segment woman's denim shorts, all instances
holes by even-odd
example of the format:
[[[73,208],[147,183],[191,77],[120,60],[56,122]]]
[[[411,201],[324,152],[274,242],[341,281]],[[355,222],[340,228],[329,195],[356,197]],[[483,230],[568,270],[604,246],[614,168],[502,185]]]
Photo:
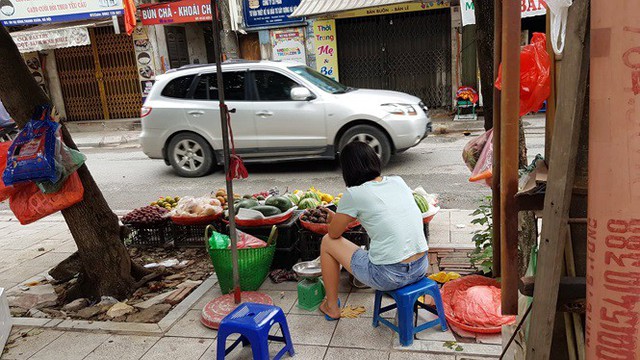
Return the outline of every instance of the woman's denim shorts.
[[[376,265],[371,263],[367,251],[359,249],[352,255],[351,262],[351,270],[355,278],[364,284],[374,289],[382,291],[391,291],[414,283],[425,277],[428,267],[428,258],[426,254],[421,258],[409,263],[401,263],[386,265]]]

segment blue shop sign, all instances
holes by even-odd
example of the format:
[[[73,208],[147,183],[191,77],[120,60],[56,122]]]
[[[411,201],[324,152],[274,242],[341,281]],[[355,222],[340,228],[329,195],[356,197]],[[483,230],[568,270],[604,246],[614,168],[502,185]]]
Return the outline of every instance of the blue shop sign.
[[[300,0],[243,0],[243,7],[246,28],[262,28],[304,23],[304,19],[298,18],[291,18],[290,15],[300,3]]]

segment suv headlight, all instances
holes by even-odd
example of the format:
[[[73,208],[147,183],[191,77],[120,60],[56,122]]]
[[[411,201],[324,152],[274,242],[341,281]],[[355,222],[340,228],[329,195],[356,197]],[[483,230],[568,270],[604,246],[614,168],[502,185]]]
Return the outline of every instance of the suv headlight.
[[[409,116],[417,116],[417,111],[413,106],[408,104],[403,104],[392,103],[386,104],[381,105],[383,109],[389,113],[394,115]]]

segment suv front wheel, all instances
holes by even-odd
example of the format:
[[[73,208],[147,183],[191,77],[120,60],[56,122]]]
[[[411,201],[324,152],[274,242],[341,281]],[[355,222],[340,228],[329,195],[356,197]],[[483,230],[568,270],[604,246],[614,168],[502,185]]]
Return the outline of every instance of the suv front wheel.
[[[183,133],[177,135],[169,142],[168,149],[168,159],[174,169],[180,176],[187,177],[200,177],[209,174],[213,168],[214,160],[214,155],[207,141],[199,135],[191,133]]]
[[[382,131],[375,127],[368,125],[357,125],[347,130],[342,136],[339,143],[339,150],[343,149],[347,144],[356,141],[360,141],[365,143],[372,147],[380,159],[382,167],[387,165],[391,156],[391,145],[386,135]]]

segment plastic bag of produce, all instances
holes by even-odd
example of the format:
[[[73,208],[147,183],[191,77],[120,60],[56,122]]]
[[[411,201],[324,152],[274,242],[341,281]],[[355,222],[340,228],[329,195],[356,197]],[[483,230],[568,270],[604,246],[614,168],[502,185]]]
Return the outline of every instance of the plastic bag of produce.
[[[523,116],[530,112],[537,112],[542,108],[544,101],[550,96],[550,67],[551,61],[548,53],[546,49],[546,37],[544,33],[534,33],[530,44],[522,47],[520,58],[521,63],[520,74],[520,116]],[[498,77],[495,84],[496,88],[501,90],[502,70],[502,63],[499,68]]]
[[[266,242],[253,236],[243,232],[237,229],[238,242],[237,243],[238,249],[255,248],[262,248],[267,246]]]
[[[475,138],[468,142],[464,147],[462,156],[465,163],[471,172],[473,171],[488,140],[492,135],[493,129],[490,130]]]
[[[493,160],[493,156],[492,131],[489,135],[481,154],[472,173],[472,175],[469,179],[470,182],[481,182],[491,188]]]
[[[70,148],[65,145],[59,139],[61,148],[59,156],[59,160],[56,164],[62,166],[57,166],[60,173],[60,178],[55,184],[49,181],[37,182],[38,188],[45,194],[55,193],[59,191],[68,177],[82,166],[86,160],[86,156],[78,151]]]
[[[14,214],[18,219],[22,225],[29,224],[57,212],[65,209],[81,201],[84,195],[84,189],[80,178],[77,172],[74,172],[65,182],[62,188],[58,193],[50,194],[43,194],[33,182],[24,186],[20,186],[10,198],[10,207]]]
[[[60,150],[60,142],[57,136],[59,124],[50,120],[50,108],[41,108],[20,132],[9,148],[6,168],[3,173],[3,181],[5,185],[13,185],[19,183],[33,181],[49,181],[55,184],[60,178],[61,174],[60,170],[62,166],[58,161]]]
[[[446,319],[453,325],[463,330],[479,333],[500,333],[502,325],[511,324],[515,322],[515,316],[503,316],[501,313],[501,300],[500,285],[496,280],[477,275],[471,275],[455,280],[449,281],[443,286],[441,290]]]

